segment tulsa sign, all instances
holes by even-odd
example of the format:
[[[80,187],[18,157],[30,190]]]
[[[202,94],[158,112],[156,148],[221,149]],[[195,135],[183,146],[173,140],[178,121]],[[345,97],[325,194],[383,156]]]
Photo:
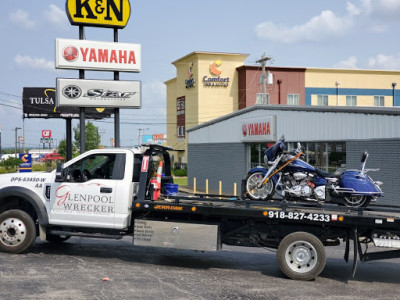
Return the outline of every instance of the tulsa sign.
[[[66,0],[66,10],[68,18],[71,24],[74,25],[95,26],[100,27],[123,28],[125,27],[129,19],[131,10],[129,0]]]
[[[134,44],[107,42],[102,42],[82,40],[60,39],[56,39],[56,68],[77,69],[100,70],[135,72],[141,72],[141,44]]]

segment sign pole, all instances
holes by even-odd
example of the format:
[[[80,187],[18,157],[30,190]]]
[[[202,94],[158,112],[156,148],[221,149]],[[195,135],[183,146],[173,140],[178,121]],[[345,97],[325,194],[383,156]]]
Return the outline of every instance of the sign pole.
[[[72,120],[71,118],[67,118],[66,121],[66,160],[68,161],[72,159]]]
[[[81,154],[85,152],[85,142],[86,138],[85,125],[85,109],[84,107],[80,107],[80,152]],[[84,39],[84,27],[81,25],[79,25],[79,39],[82,40]],[[84,79],[85,77],[85,73],[83,69],[80,69],[79,72],[79,79]]]
[[[120,113],[119,108],[114,108],[114,127],[115,143],[115,147],[120,147]],[[114,28],[114,42],[117,43],[118,43],[118,29],[116,28]],[[118,81],[119,79],[119,73],[120,72],[116,71],[114,73],[114,80]]]

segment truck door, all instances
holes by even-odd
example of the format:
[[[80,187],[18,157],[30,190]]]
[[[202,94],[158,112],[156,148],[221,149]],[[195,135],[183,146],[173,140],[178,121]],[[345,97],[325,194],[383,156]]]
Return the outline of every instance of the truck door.
[[[51,224],[101,228],[115,228],[116,202],[116,191],[125,189],[118,187],[124,184],[125,166],[126,154],[120,153],[95,153],[87,156],[68,166],[65,170],[67,174],[64,182],[56,182],[51,186],[49,209],[49,220]]]

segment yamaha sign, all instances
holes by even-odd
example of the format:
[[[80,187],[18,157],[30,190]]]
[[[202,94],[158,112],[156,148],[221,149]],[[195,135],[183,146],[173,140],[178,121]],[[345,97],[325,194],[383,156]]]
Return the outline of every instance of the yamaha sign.
[[[56,99],[57,106],[93,107],[106,107],[129,108],[141,108],[141,81],[123,81],[101,80],[71,79],[57,78]]]
[[[265,117],[254,118],[246,119],[242,119],[241,124],[241,138],[242,142],[259,142],[276,141],[276,135],[275,116],[267,116]]]
[[[122,28],[126,26],[129,19],[131,10],[129,0],[66,0],[66,10],[69,21],[73,25],[77,25],[101,27]]]
[[[136,72],[141,72],[141,45],[139,44],[118,43],[110,42],[102,42],[82,40],[60,39],[56,39],[56,68],[65,69],[77,69],[100,70],[113,71]]]

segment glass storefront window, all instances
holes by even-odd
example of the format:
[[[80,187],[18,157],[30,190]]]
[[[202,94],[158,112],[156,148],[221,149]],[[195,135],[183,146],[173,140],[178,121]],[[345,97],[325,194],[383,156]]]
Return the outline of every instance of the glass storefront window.
[[[340,168],[345,168],[346,164],[346,142],[307,142],[305,143],[301,143],[302,149],[305,155],[304,160],[314,167],[327,172],[333,172]],[[259,166],[266,167],[264,160],[264,156],[265,150],[274,145],[274,143],[264,143],[262,144],[250,144],[250,164],[251,168]],[[297,148],[297,143],[290,142],[285,144],[286,151],[290,151]]]

